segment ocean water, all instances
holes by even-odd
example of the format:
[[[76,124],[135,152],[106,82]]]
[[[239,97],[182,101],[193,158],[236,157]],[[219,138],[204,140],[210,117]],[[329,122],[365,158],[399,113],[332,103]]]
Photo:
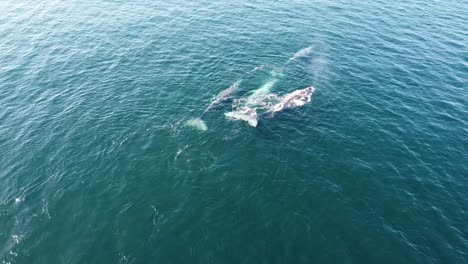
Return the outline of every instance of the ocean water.
[[[169,1],[69,0],[61,1],[1,0],[0,11],[0,263],[394,263],[468,263],[468,3],[462,0],[356,1]],[[235,100],[249,97],[261,88],[268,93],[282,94],[313,85],[316,89],[312,102],[301,108],[290,109],[269,118],[261,118],[256,128],[224,118]],[[204,127],[195,121],[217,94],[239,80],[239,92],[203,116]]]

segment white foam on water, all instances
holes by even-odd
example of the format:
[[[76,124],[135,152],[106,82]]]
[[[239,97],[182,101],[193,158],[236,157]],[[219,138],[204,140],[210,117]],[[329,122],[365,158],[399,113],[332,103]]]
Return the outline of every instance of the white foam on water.
[[[262,71],[266,69],[271,69],[275,70],[276,69],[275,65],[271,64],[262,64],[258,66],[257,66],[252,70],[247,74],[249,74],[253,73],[257,71]]]
[[[21,241],[23,237],[22,235],[14,235],[16,234],[12,235],[11,237],[16,244],[19,244]]]
[[[250,126],[255,127],[258,125],[258,118],[256,112],[253,110],[248,111],[250,112],[244,111],[236,111],[225,113],[226,118],[233,120],[239,120],[246,121]]]
[[[174,158],[176,160],[181,153],[187,149],[189,145],[187,144],[186,143],[185,147],[181,148],[179,146],[176,154]]]
[[[189,126],[201,131],[207,131],[208,128],[206,124],[203,120],[199,118],[197,118],[189,120],[185,123]]]

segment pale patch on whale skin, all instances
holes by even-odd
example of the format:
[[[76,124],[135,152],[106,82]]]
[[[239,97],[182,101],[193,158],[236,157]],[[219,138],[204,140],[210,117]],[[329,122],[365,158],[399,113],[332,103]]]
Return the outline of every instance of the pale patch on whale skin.
[[[311,98],[314,91],[316,91],[314,87],[311,86],[306,88],[294,91],[290,93],[283,96],[279,103],[278,103],[271,107],[271,109],[267,112],[275,113],[283,110],[289,108],[300,107],[305,105],[306,103],[311,102]]]

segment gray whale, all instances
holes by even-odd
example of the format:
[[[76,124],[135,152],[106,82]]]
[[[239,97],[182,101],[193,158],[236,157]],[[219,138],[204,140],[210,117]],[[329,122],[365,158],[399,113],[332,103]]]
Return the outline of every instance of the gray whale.
[[[311,102],[312,95],[315,91],[314,87],[311,86],[306,88],[293,91],[280,97],[279,102],[275,104],[270,107],[262,114],[266,114],[273,115],[277,113],[286,109],[300,107],[304,106],[307,103]],[[258,120],[259,116],[255,108],[244,106],[246,107],[242,107],[238,110],[226,113],[225,114],[226,118],[235,120],[239,120],[246,121],[250,126],[255,127],[258,125]]]

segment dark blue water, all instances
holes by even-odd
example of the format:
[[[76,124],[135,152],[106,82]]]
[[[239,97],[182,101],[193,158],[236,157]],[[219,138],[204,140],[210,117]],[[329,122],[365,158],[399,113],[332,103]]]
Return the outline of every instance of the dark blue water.
[[[466,1],[208,1],[94,1],[74,0],[58,1],[2,0],[0,9],[0,264],[11,263],[441,263],[468,263],[468,5]],[[256,128],[225,118],[224,113],[231,111],[233,100],[245,98],[262,87],[275,94],[283,94],[312,85],[316,88],[312,102],[300,108],[290,109],[269,118],[261,118]],[[206,130],[187,125],[190,120],[199,116],[217,93],[241,80],[238,93],[205,115]]]

